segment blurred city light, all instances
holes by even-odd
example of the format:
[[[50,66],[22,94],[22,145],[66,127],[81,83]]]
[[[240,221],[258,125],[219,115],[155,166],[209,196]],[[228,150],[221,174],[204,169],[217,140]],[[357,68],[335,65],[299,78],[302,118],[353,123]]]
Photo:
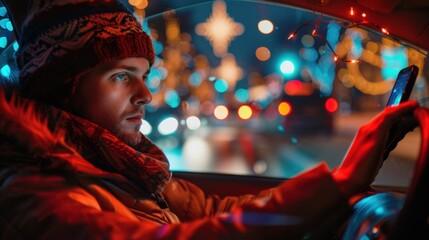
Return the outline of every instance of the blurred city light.
[[[177,119],[173,117],[168,117],[160,122],[158,126],[158,132],[163,135],[168,135],[173,133],[178,129],[179,123]]]
[[[325,103],[325,109],[329,112],[333,113],[333,112],[337,111],[338,107],[338,102],[333,98],[328,98],[326,102]]]
[[[180,98],[176,90],[170,89],[170,91],[169,89],[165,95],[165,101],[169,106],[173,108],[177,108],[179,106],[180,102]]]
[[[243,71],[237,64],[235,60],[235,57],[231,54],[227,54],[223,57],[222,58],[221,63],[219,67],[216,70],[218,77],[226,81],[228,85],[231,89],[235,87],[237,81],[241,79],[243,75]]]
[[[206,171],[212,167],[213,163],[213,159],[214,153],[211,145],[203,138],[197,135],[187,138],[183,146],[183,155],[182,159],[184,160],[184,164],[189,168],[187,169],[192,169],[198,171]]]
[[[150,123],[143,119],[142,120],[142,124],[140,128],[140,132],[144,135],[146,136],[152,133],[152,127]]]
[[[195,116],[191,116],[186,119],[186,123],[187,127],[191,130],[195,130],[199,128],[200,128],[201,124],[201,122],[199,118]]]
[[[213,114],[214,110],[214,104],[210,101],[205,101],[200,104],[200,109],[199,109],[201,113],[208,116]]]
[[[258,60],[262,61],[266,61],[271,58],[271,53],[269,49],[265,47],[260,47],[256,49],[255,54]]]
[[[297,80],[290,80],[292,81],[288,81],[284,86],[285,92],[289,95],[297,95],[298,92],[302,89],[302,85],[301,81]]]
[[[8,42],[6,37],[0,37],[0,48],[5,48],[7,46],[7,42]]]
[[[229,113],[229,111],[227,107],[223,105],[218,105],[220,106],[216,106],[214,110],[214,115],[217,119],[222,120],[226,119],[228,117]]]
[[[295,67],[295,65],[289,60],[284,60],[280,65],[280,69],[282,73],[288,75],[294,73]]]
[[[291,113],[292,109],[292,107],[289,102],[285,101],[281,102],[278,106],[278,111],[280,115],[285,116],[289,115]]]
[[[260,32],[264,34],[268,34],[272,32],[274,28],[274,26],[272,22],[268,20],[263,20],[258,23],[258,28]]]
[[[237,89],[235,93],[235,98],[240,102],[244,102],[248,101],[249,97],[249,91],[247,89],[239,88],[241,89]]]
[[[226,92],[228,89],[228,85],[227,81],[226,81],[222,79],[218,79],[217,81],[216,79],[214,86],[217,92],[222,93]]]
[[[238,115],[241,119],[246,120],[250,118],[251,118],[251,117],[253,113],[252,109],[247,105],[242,105],[244,106],[240,106],[238,110]]]
[[[11,71],[10,66],[6,64],[6,65],[3,66],[0,70],[1,75],[7,78],[9,78],[11,73]]]
[[[213,4],[212,15],[203,23],[198,24],[195,29],[196,33],[207,38],[211,44],[213,48],[214,54],[217,56],[221,56],[226,53],[230,42],[237,36],[241,35],[244,31],[243,25],[234,21],[234,19],[230,18],[227,12],[225,2],[221,0],[216,0]],[[222,34],[218,33],[222,32]]]

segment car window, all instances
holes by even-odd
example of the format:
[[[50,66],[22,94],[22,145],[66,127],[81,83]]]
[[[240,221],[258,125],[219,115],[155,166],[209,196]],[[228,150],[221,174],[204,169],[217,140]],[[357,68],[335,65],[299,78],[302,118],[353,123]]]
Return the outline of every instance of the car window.
[[[324,161],[333,169],[340,164],[358,128],[378,113],[385,107],[397,74],[403,68],[413,64],[421,69],[410,99],[421,99],[428,96],[427,80],[428,76],[426,52],[397,41],[385,35],[360,27],[351,27],[348,23],[322,14],[278,4],[260,3],[253,1],[231,1],[211,1],[177,9],[165,7],[168,11],[152,16],[146,16],[136,2],[129,1],[129,6],[142,21],[144,29],[151,34],[157,58],[146,82],[153,94],[153,101],[147,108],[147,113],[141,131],[162,148],[170,160],[171,168],[176,171],[207,172],[265,176],[289,178]],[[407,136],[390,156],[375,183],[392,186],[405,186],[409,183],[419,151],[420,133],[416,130]],[[0,8],[1,27],[0,46],[3,50],[0,70],[3,78],[10,78],[16,71],[12,59],[18,46],[14,42],[7,16],[4,8]]]

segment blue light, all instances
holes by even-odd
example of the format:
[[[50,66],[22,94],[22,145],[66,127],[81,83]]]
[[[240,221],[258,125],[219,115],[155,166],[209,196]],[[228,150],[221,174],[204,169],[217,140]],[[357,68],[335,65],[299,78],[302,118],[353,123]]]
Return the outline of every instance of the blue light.
[[[148,23],[147,19],[145,19],[142,24],[142,30],[150,35],[151,34],[151,30],[148,24]]]
[[[19,49],[19,45],[17,41],[16,40],[13,44],[13,48],[15,52],[16,51]]]
[[[296,137],[292,137],[291,140],[291,141],[293,144],[297,144],[298,143],[298,139]]]
[[[163,49],[164,48],[162,43],[158,41],[153,41],[153,46],[155,54],[158,55],[162,53]]]
[[[216,79],[216,77],[212,76],[210,76],[209,79],[209,81],[215,81]]]
[[[306,48],[302,49],[302,56],[304,60],[311,62],[316,62],[316,61],[318,58],[318,52],[313,48]]]
[[[6,24],[7,31],[8,30],[12,32],[13,30],[13,26],[11,22],[12,21],[8,21]]]
[[[295,66],[293,62],[289,60],[287,60],[283,61],[280,65],[280,69],[283,74],[289,75],[293,73],[294,73],[295,67]]]
[[[240,88],[241,89],[237,89],[235,93],[235,98],[238,100],[236,101],[243,102],[247,102],[247,101],[249,97],[249,95],[248,90]]]
[[[7,13],[7,9],[4,7],[0,7],[0,16],[4,17]]]
[[[7,29],[7,23],[9,22],[10,24],[10,20],[7,18],[3,18],[5,19],[1,19],[0,22],[0,27],[4,28],[2,29]]]
[[[156,93],[159,91],[160,87],[161,80],[162,78],[162,74],[160,70],[156,68],[153,68],[150,72],[147,79],[147,86],[152,93]]]
[[[9,78],[10,74],[11,74],[11,70],[9,66],[9,64],[8,66],[7,64],[3,66],[0,70],[1,75],[7,78]]]
[[[396,48],[390,47],[392,48],[382,48],[381,55],[384,65],[381,71],[381,72],[383,79],[396,79],[397,75],[400,70],[408,65],[408,57],[407,59],[408,54],[407,49],[403,47]]]
[[[165,96],[165,101],[169,106],[173,108],[177,108],[179,106],[180,102],[180,98],[178,94],[175,90],[168,90]]]
[[[7,45],[7,38],[5,37],[0,37],[0,46],[1,48],[5,48]]]
[[[217,79],[214,85],[214,86],[217,92],[218,91],[220,93],[226,92],[228,89],[228,84],[225,80],[221,79]]]
[[[197,71],[194,72],[190,75],[189,80],[190,85],[194,86],[198,86],[200,85],[202,81],[202,77],[200,73]]]
[[[354,58],[360,58],[362,54],[363,49],[362,44],[362,35],[360,32],[354,31],[352,34],[353,42],[353,46],[351,50],[351,52]]]

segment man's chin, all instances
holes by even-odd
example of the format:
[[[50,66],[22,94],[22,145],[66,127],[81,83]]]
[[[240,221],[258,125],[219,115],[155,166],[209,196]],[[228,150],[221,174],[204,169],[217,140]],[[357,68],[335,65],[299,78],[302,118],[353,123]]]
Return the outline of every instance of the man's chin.
[[[140,143],[142,137],[140,133],[138,132],[134,132],[132,133],[120,133],[116,134],[117,137],[125,143],[130,146],[135,146]]]

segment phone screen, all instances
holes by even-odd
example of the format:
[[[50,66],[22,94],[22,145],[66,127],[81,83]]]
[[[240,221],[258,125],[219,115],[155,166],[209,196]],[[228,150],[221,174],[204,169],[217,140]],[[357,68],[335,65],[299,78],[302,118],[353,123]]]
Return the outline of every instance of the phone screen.
[[[408,100],[410,96],[412,90],[417,76],[418,70],[417,66],[412,65],[410,66],[405,68],[401,70],[398,74],[398,76],[395,83],[388,101],[387,106],[394,106],[400,104],[400,103]]]

